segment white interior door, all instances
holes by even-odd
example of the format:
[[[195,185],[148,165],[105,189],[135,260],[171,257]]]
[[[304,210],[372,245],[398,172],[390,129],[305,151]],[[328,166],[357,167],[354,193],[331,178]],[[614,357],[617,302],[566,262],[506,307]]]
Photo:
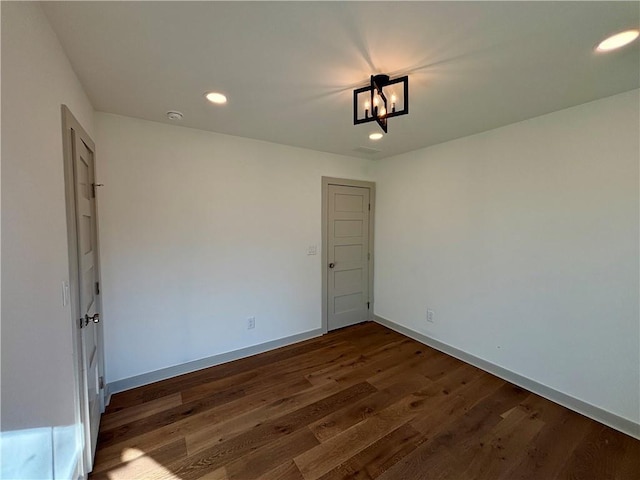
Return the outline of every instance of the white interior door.
[[[96,215],[94,165],[94,154],[85,143],[78,132],[73,131],[73,161],[75,196],[75,208],[77,239],[79,318],[77,324],[81,347],[80,356],[80,366],[81,380],[84,384],[81,392],[81,406],[85,445],[85,463],[87,472],[91,470],[96,447],[102,405],[101,378],[99,313],[99,299]]]
[[[369,320],[369,261],[370,189],[351,186],[328,185],[327,245],[327,303],[327,313],[328,331]]]

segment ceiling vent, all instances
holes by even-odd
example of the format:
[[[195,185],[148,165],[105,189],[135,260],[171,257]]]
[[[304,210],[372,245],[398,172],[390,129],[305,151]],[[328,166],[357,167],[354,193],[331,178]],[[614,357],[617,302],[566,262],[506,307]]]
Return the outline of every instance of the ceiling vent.
[[[371,155],[376,154],[381,152],[381,150],[376,149],[363,146],[354,149],[355,152],[362,153],[369,155]]]

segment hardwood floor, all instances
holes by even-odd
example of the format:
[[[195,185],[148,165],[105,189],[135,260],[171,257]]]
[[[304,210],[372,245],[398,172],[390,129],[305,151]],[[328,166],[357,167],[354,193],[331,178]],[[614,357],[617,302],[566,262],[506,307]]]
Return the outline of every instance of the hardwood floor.
[[[400,479],[640,479],[640,442],[471,366],[374,323],[365,323],[308,341],[114,395],[101,423],[93,479],[255,479]]]

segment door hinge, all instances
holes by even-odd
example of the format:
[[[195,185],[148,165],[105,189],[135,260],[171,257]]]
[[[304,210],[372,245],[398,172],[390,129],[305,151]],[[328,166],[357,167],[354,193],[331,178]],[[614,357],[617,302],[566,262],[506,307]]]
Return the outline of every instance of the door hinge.
[[[371,205],[369,202],[368,207],[369,212],[371,209]]]
[[[84,318],[80,318],[79,321],[79,327],[81,330],[84,326]]]
[[[92,183],[92,197],[95,198],[96,196],[96,187],[100,187],[105,185],[104,184],[100,184]]]
[[[367,256],[367,260],[370,260],[370,253],[368,253]]]
[[[367,302],[367,308],[369,311],[370,307],[370,302]]]
[[[95,294],[98,295],[100,294],[100,287],[99,282],[96,282],[95,285]]]
[[[104,389],[104,378],[101,376],[99,376],[99,389]]]

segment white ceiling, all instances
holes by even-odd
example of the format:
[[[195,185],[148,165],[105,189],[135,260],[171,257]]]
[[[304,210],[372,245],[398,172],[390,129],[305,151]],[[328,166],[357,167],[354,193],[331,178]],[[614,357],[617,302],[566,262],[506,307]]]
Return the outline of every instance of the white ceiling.
[[[640,25],[640,2],[269,2],[47,2],[42,5],[96,110],[169,123],[164,112],[176,109],[184,113],[183,126],[341,154],[371,158],[382,158],[457,138],[640,87],[640,50],[637,43],[607,55],[594,53],[593,48],[604,36]],[[377,143],[368,139],[369,133],[380,130],[375,123],[353,126],[352,89],[366,84],[371,73],[409,74],[410,115],[389,119],[389,133]],[[211,89],[227,94],[229,103],[221,108],[210,105],[202,95]],[[356,152],[361,146],[381,150],[374,155]]]

